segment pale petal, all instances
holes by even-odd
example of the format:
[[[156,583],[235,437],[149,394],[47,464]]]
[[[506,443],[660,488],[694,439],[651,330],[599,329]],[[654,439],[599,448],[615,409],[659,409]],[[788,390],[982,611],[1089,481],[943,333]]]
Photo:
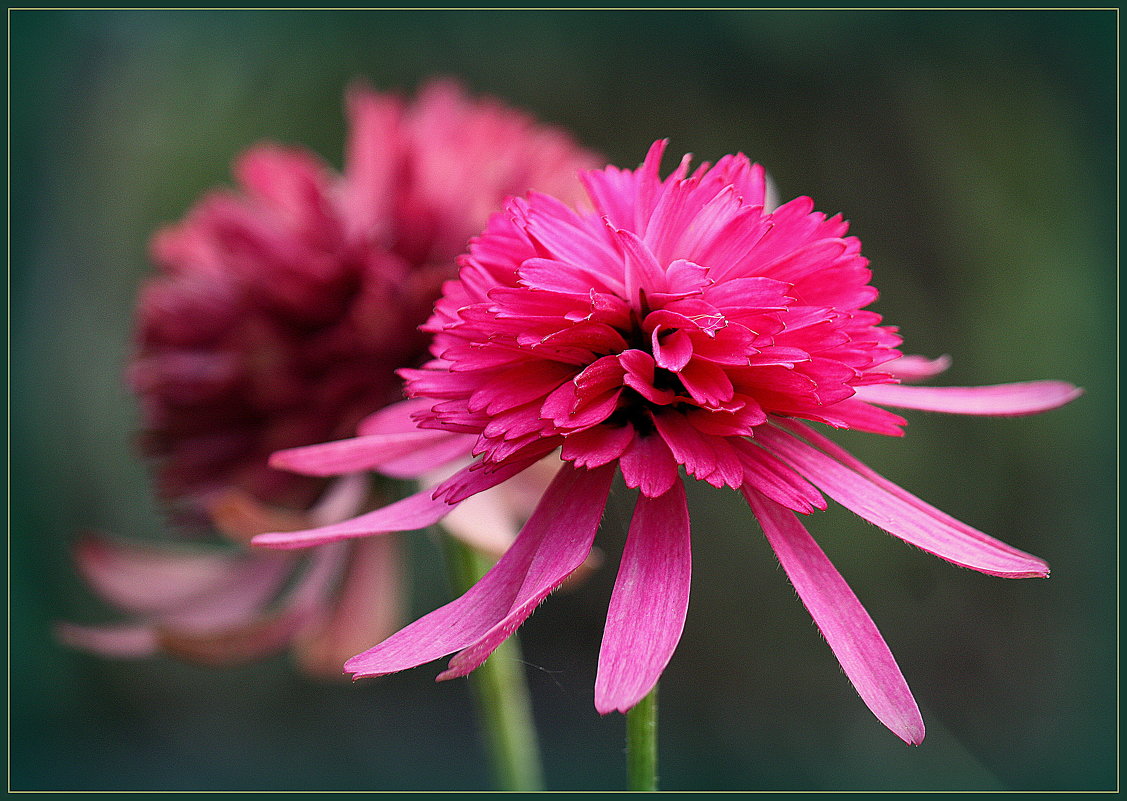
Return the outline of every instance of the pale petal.
[[[563,466],[515,542],[487,574],[460,597],[412,623],[377,646],[350,659],[344,668],[358,677],[382,675],[420,665],[462,649],[472,648],[459,666],[452,659],[451,668],[439,677],[448,678],[470,671],[529,615],[537,603],[584,561],[590,549],[614,473],[613,465],[590,471]]]
[[[996,385],[971,387],[930,387],[887,384],[857,387],[855,397],[868,402],[897,407],[958,414],[989,416],[1017,416],[1035,414],[1063,406],[1081,395],[1084,391],[1066,382],[1047,380]]]
[[[442,528],[463,542],[483,553],[498,557],[512,544],[519,530],[519,523],[505,502],[503,485],[482,492],[464,501],[441,522]]]
[[[757,433],[757,441],[766,446],[831,497],[855,513],[901,539],[949,561],[987,574],[1015,578],[1048,576],[1048,567],[1043,560],[1012,547],[952,518],[902,489],[884,481],[876,482],[793,436],[764,425]]]
[[[347,521],[299,531],[266,533],[252,539],[253,546],[282,549],[304,548],[351,538],[385,534],[389,532],[421,529],[434,524],[447,515],[461,500],[498,484],[528,466],[524,464],[491,471],[476,468],[476,463],[459,471],[436,490],[426,489],[376,510]],[[458,493],[457,499],[453,501],[447,491],[454,487]]]
[[[689,601],[691,558],[689,513],[683,485],[679,480],[663,495],[653,499],[639,494],[610,603],[600,654],[595,689],[595,708],[603,715],[615,710],[625,713],[654,687],[673,654],[683,630]]]
[[[375,537],[349,544],[346,573],[330,613],[323,622],[300,635],[295,645],[298,661],[308,673],[329,677],[341,677],[345,661],[373,642],[379,642],[394,632],[400,621],[403,611],[403,563],[400,540],[395,537]]]
[[[216,667],[232,666],[256,661],[285,649],[306,620],[304,615],[288,610],[276,613],[259,615],[239,624],[215,629],[193,631],[170,627],[157,630],[160,650],[185,661]]]
[[[888,373],[901,380],[918,380],[930,378],[940,374],[948,369],[951,363],[951,358],[946,355],[931,359],[917,355],[906,355],[880,365],[879,371]]]
[[[177,610],[236,582],[244,569],[242,561],[228,551],[176,548],[154,544],[116,540],[94,534],[85,535],[76,545],[74,552],[77,567],[84,578],[99,595],[127,612],[143,615],[157,615]]]
[[[919,745],[924,738],[925,729],[918,707],[894,658],[872,620],[852,591],[814,540],[791,512],[756,492],[748,492],[746,497],[768,540],[795,589],[864,702],[882,723],[910,745]]]
[[[369,491],[368,477],[361,473],[357,473],[343,476],[330,484],[308,513],[312,524],[323,525],[333,523],[348,519],[357,514],[367,500]],[[273,529],[263,529],[261,533]]]

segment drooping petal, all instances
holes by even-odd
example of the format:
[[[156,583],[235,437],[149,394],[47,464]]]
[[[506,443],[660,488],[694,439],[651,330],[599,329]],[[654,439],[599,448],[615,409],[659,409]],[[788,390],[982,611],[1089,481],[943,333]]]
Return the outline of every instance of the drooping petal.
[[[872,620],[852,591],[814,540],[790,511],[754,491],[745,495],[766,536],[799,596],[815,621],[848,677],[866,704],[883,724],[910,745],[919,745],[924,738],[925,729],[918,707],[894,658]]]
[[[626,713],[654,687],[670,659],[682,634],[688,607],[691,570],[690,524],[684,485],[677,480],[665,494],[655,498],[639,495],[610,603],[600,653],[595,689],[595,707],[603,715],[615,710]]]
[[[831,497],[858,515],[901,539],[951,562],[988,574],[1012,578],[1048,576],[1048,566],[1043,560],[1012,547],[954,519],[900,488],[894,492],[819,450],[788,434],[764,425],[757,433],[757,439]]]
[[[868,402],[897,407],[958,414],[989,416],[1016,416],[1036,414],[1062,406],[1079,397],[1084,391],[1066,382],[1047,380],[996,385],[971,387],[931,387],[885,384],[857,387],[857,397]]]
[[[344,669],[358,677],[382,675],[413,667],[466,648],[439,678],[450,678],[471,671],[528,616],[537,604],[587,558],[615,471],[612,465],[588,471],[565,465],[559,472],[515,542],[490,571],[465,594],[405,627],[382,643],[350,659]]]

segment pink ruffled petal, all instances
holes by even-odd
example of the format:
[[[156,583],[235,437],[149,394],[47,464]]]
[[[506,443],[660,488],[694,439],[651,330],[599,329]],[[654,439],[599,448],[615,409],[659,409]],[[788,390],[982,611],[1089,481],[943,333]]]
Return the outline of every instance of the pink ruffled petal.
[[[588,557],[615,470],[611,465],[589,471],[565,465],[558,473],[537,508],[510,549],[481,580],[460,597],[412,623],[377,646],[348,660],[344,669],[358,677],[384,675],[420,665],[456,651],[462,651],[439,678],[450,678],[470,672],[533,611],[536,605]]]
[[[665,494],[673,484],[680,480],[676,458],[663,437],[656,434],[650,434],[646,436],[635,436],[629,447],[621,457],[619,463],[626,485],[631,488],[637,488],[648,497],[654,498]]]
[[[1063,406],[1081,395],[1084,391],[1066,382],[1047,380],[997,385],[972,387],[929,387],[888,384],[857,387],[856,396],[861,400],[889,406],[955,414],[990,416],[1018,416],[1035,414]]]
[[[791,512],[756,492],[747,492],[746,497],[766,536],[791,582],[862,699],[881,722],[909,745],[919,745],[924,738],[925,729],[918,707],[894,658],[872,620],[852,591],[814,540]]]
[[[682,634],[688,607],[691,570],[690,521],[683,483],[677,481],[664,495],[654,498],[639,495],[610,603],[600,654],[595,689],[595,707],[600,714],[618,711],[625,713],[654,687],[672,656]]]
[[[876,482],[795,437],[764,425],[757,433],[757,440],[794,467],[828,495],[858,515],[901,539],[951,562],[988,574],[1011,578],[1046,577],[1050,571],[1043,560],[1012,547],[954,519],[899,487],[893,491],[883,482]]]

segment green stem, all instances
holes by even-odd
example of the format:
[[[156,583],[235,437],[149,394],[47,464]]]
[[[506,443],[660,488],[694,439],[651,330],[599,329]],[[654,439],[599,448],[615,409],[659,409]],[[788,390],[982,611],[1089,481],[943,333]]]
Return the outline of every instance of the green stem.
[[[544,789],[536,732],[519,643],[515,634],[501,644],[485,662],[470,675],[485,734],[497,789],[504,791],[534,791]],[[452,536],[444,535],[443,540],[449,573],[458,593],[466,591],[493,565],[488,558]]]
[[[626,713],[627,738],[627,764],[629,791],[657,791],[657,685],[653,690]]]

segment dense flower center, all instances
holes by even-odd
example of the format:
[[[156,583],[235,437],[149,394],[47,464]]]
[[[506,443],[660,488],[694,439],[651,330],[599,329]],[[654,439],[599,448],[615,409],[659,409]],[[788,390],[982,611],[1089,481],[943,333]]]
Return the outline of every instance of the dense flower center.
[[[748,437],[772,415],[796,416],[842,426],[865,427],[852,398],[856,386],[893,380],[872,368],[899,356],[894,329],[879,325],[880,317],[861,308],[877,297],[857,239],[844,236],[846,223],[814,212],[809,198],[799,198],[772,211],[764,208],[762,171],[742,157],[728,157],[687,177],[687,162],[665,181],[658,181],[654,151],[636,174],[609,170],[584,176],[595,211],[576,211],[540,194],[512,201],[473,244],[458,281],[449,285],[426,329],[434,333],[433,360],[423,371],[407,371],[410,393],[438,401],[421,425],[479,434],[478,450],[488,462],[500,463],[564,444],[564,458],[591,465],[624,454],[635,438],[658,433],[679,463],[689,466],[684,454],[731,447],[719,440]],[[624,208],[614,190],[627,180],[637,183],[634,194],[649,201]]]

